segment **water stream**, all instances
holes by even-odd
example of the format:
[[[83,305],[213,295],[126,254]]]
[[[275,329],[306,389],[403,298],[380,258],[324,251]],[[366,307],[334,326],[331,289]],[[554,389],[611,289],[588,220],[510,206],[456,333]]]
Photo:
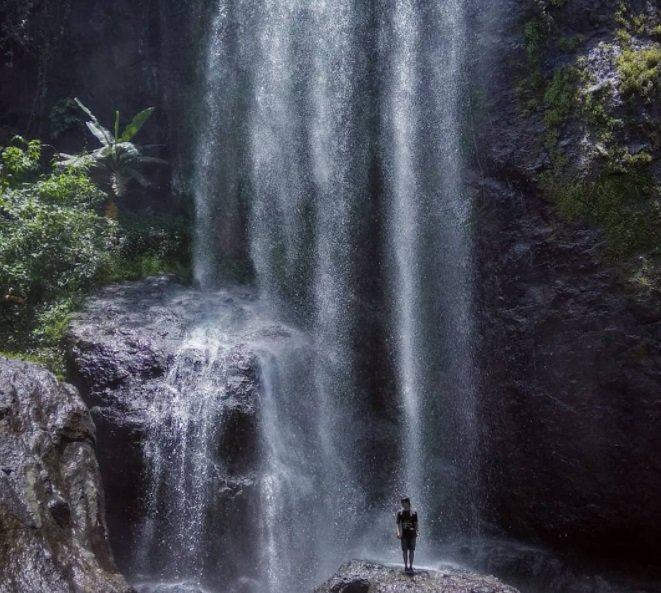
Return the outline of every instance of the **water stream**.
[[[399,555],[391,533],[399,495],[406,491],[421,510],[423,529],[429,536],[463,534],[475,527],[476,437],[474,422],[476,380],[472,365],[472,287],[469,197],[463,189],[461,149],[467,30],[463,1],[216,0],[204,58],[196,163],[192,178],[196,204],[195,277],[202,289],[253,278],[267,322],[293,325],[307,336],[305,348],[253,344],[260,375],[258,497],[253,509],[258,541],[236,538],[255,559],[255,571],[232,581],[265,593],[310,589],[350,556],[364,554],[397,562]],[[218,467],[210,454],[222,423],[223,362],[232,346],[218,318],[211,316],[192,333],[172,368],[170,381],[178,409],[161,412],[153,447],[169,450],[167,478],[157,460],[152,463],[150,503],[185,518],[186,533],[172,535],[165,552],[158,548],[157,526],[146,521],[142,548],[146,557],[160,554],[172,577],[210,583],[208,510],[214,493],[206,489]],[[190,368],[190,348],[205,362]],[[162,452],[150,451],[151,460],[163,459]]]

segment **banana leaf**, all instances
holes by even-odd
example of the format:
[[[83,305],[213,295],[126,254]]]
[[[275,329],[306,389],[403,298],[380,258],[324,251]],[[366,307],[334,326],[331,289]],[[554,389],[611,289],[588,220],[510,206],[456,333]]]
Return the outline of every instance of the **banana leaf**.
[[[88,121],[86,124],[88,128],[92,133],[102,144],[106,146],[111,145],[115,142],[111,132],[99,124],[98,122]]]
[[[117,139],[118,142],[126,142],[131,140],[137,133],[143,125],[149,118],[152,114],[155,108],[154,107],[150,107],[136,114],[132,121],[127,126],[122,133]]]
[[[80,109],[89,117],[92,122],[98,123],[98,120],[94,114],[76,97],[75,96],[74,100]]]

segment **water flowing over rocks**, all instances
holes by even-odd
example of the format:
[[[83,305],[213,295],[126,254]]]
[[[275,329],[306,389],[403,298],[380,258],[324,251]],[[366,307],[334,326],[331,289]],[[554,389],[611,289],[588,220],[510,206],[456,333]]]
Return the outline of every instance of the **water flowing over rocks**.
[[[405,574],[401,567],[394,567],[367,561],[352,560],[342,565],[334,575],[327,582],[315,589],[314,593],[484,593],[517,593],[516,589],[504,584],[494,577],[478,575],[457,569],[447,568],[437,570],[423,569],[416,569],[413,575]]]
[[[498,532],[572,552],[659,564],[657,548],[661,535],[661,438],[661,303],[658,293],[634,294],[619,270],[599,255],[604,236],[594,227],[563,224],[535,178],[550,162],[542,146],[545,129],[542,113],[521,113],[516,90],[525,57],[524,25],[541,2],[504,0],[472,3],[469,46],[476,50],[471,81],[485,84],[470,100],[471,114],[462,95],[458,117],[475,118],[474,136],[459,143],[477,146],[473,167],[466,174],[475,206],[472,229],[477,307],[475,365],[479,370],[475,411],[456,410],[445,423],[452,428],[463,417],[479,438],[479,482],[469,495],[481,490],[485,523]],[[257,74],[252,58],[225,90],[232,100],[210,95],[224,109],[242,114],[249,105],[264,111],[249,119],[256,127],[260,186],[235,183],[239,197],[258,191],[265,204],[256,210],[251,235],[265,239],[252,251],[263,285],[280,297],[303,302],[322,313],[317,323],[323,346],[338,344],[337,371],[346,370],[350,344],[362,342],[357,391],[351,382],[343,391],[370,401],[355,413],[371,431],[363,430],[367,463],[354,475],[361,488],[370,493],[389,488],[387,480],[398,459],[392,443],[398,403],[394,337],[414,334],[387,330],[383,314],[402,311],[402,294],[388,275],[395,258],[380,258],[384,243],[411,245],[421,238],[420,262],[446,249],[437,245],[444,213],[421,233],[404,233],[387,241],[385,169],[393,156],[376,149],[360,152],[332,141],[355,129],[354,137],[376,136],[372,119],[387,111],[383,97],[408,101],[426,89],[413,86],[403,33],[398,57],[385,70],[387,85],[369,78],[387,65],[372,33],[389,3],[373,2],[358,35],[346,35],[347,45],[372,38],[373,48],[352,47],[342,58],[350,66],[355,56],[366,56],[356,71],[363,77],[354,118],[331,118],[324,105],[338,106],[341,87],[316,88],[317,79],[335,81],[344,61],[326,65],[296,36],[281,36],[266,12],[252,8],[263,34],[247,36],[267,58]],[[173,166],[191,159],[190,141],[209,152],[198,177],[214,181],[206,162],[235,178],[243,130],[237,131],[238,116],[207,127],[216,142],[193,141],[186,107],[201,103],[191,90],[199,88],[206,32],[219,3],[194,0],[138,3],[121,0],[111,6],[75,1],[74,24],[54,51],[40,53],[51,60],[44,74],[31,55],[16,63],[1,90],[0,103],[30,130],[45,128],[48,111],[58,98],[78,93],[99,114],[121,106],[123,114],[152,104],[158,107],[154,141],[167,143]],[[121,566],[130,567],[150,489],[144,451],[154,412],[189,328],[205,316],[208,293],[178,290],[170,281],[154,281],[106,289],[74,323],[71,338],[73,372],[91,407],[98,429],[98,450],[108,497],[110,533]],[[237,359],[226,385],[228,429],[219,445],[227,465],[218,476],[218,508],[239,509],[256,499],[258,379],[251,350],[237,346],[229,355]],[[614,39],[616,0],[579,0],[564,2],[556,23],[564,35],[583,35],[594,85],[608,84],[616,74],[600,42]],[[321,259],[331,241],[314,250],[307,232],[291,232],[265,200],[278,191],[285,205],[301,200],[288,216],[303,228],[312,217],[311,182],[304,182],[297,193],[278,181],[283,170],[293,179],[303,169],[321,178],[325,232],[335,240],[333,223],[341,222],[333,256]],[[334,153],[342,179],[369,177],[359,226],[347,226],[348,198],[326,183],[327,169],[300,157],[288,134],[300,137],[302,147],[314,143],[320,163],[327,164]],[[233,259],[248,257],[246,213],[239,207],[235,216],[199,211]],[[432,450],[429,459],[453,458],[446,452],[465,452],[465,430],[436,440],[438,418],[449,411],[440,398],[430,398],[433,409],[420,411],[434,422],[432,438],[443,451]],[[450,331],[446,351],[401,343],[400,351],[425,352],[429,359],[406,357],[426,373],[436,365],[428,384],[438,385],[446,370],[439,361],[455,352],[456,334]],[[415,146],[425,164],[421,181],[433,186],[437,149],[420,150],[406,121],[391,121],[385,132],[398,130],[401,147]],[[458,283],[423,265],[421,277],[441,280],[426,291],[466,305]],[[289,88],[289,74],[303,69],[278,62],[297,53],[319,73]],[[582,131],[569,127],[559,139],[571,163],[580,161]],[[306,97],[313,105],[300,110],[293,125],[283,117],[289,96]],[[316,17],[313,9],[303,17],[274,9],[274,15],[305,29]],[[215,76],[234,63],[216,50],[208,71]],[[275,122],[286,134],[264,143],[261,121]],[[457,364],[443,391],[453,394],[465,373]],[[260,101],[244,102],[247,79],[259,83]],[[206,368],[207,357],[191,348],[185,353],[192,367]],[[48,83],[37,91],[21,82],[26,71]],[[340,321],[345,310],[353,311],[355,326],[346,336]],[[67,523],[67,508],[53,501],[53,521]],[[413,195],[405,166],[400,168],[401,195]],[[348,267],[347,246],[365,260]],[[237,568],[255,559],[248,552],[232,561]],[[296,266],[289,252],[295,247],[306,255]],[[429,100],[455,106],[437,93],[427,94]],[[447,35],[421,35],[419,46]],[[229,290],[227,308],[244,298]],[[424,334],[440,326],[434,321],[417,328]],[[540,65],[546,75],[555,65],[551,59]],[[334,44],[327,41],[320,55],[330,54]],[[312,289],[299,279],[315,275]],[[344,285],[334,281],[353,268]],[[460,6],[457,1],[419,6]],[[448,64],[436,55],[427,64]],[[216,549],[212,546],[205,562],[212,563]],[[403,204],[400,221],[412,214]],[[214,186],[210,196],[228,195]],[[411,109],[391,110],[403,118]],[[298,129],[310,121],[312,134]],[[329,268],[314,272],[326,260]],[[444,131],[440,146],[449,145]],[[239,44],[232,34],[227,45]]]
[[[258,526],[259,488],[256,481],[261,447],[258,428],[262,378],[256,352],[260,348],[292,339],[286,327],[261,319],[253,309],[257,305],[254,293],[240,289],[204,292],[180,286],[167,277],[109,287],[100,292],[73,321],[70,333],[72,368],[97,424],[99,457],[108,495],[108,522],[119,565],[135,579],[151,579],[159,575],[172,582],[185,578],[212,581],[215,587],[228,578],[253,574],[257,560]]]
[[[73,386],[57,381],[52,374],[38,365],[0,358],[0,593],[128,593],[132,590],[117,570],[108,544],[104,513],[104,499],[98,465],[94,453],[94,427],[89,413]]]

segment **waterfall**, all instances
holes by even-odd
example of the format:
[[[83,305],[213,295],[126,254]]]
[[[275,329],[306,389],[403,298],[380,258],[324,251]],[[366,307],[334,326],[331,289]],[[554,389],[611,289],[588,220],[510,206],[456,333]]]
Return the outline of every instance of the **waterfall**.
[[[350,555],[369,554],[399,562],[393,530],[399,495],[407,492],[421,512],[422,528],[429,538],[420,553],[431,559],[433,536],[465,533],[471,526],[476,488],[475,375],[472,367],[470,201],[462,183],[462,121],[467,35],[465,4],[460,1],[380,0],[216,0],[203,63],[196,165],[191,177],[196,206],[195,279],[205,289],[251,279],[259,291],[263,323],[282,323],[306,333],[305,347],[254,344],[260,374],[258,495],[254,507],[259,541],[239,541],[256,565],[249,581],[262,593],[310,589]],[[161,469],[154,463],[150,499],[187,518],[186,541],[173,540],[173,551],[187,549],[171,560],[199,582],[208,582],[209,563],[197,562],[204,550],[206,480],[218,467],[198,465],[187,457],[198,444],[217,437],[212,427],[222,426],[223,406],[204,398],[231,342],[218,336],[223,320],[209,316],[191,340],[205,343],[205,372],[186,372],[188,343],[173,368],[172,386],[182,412],[159,424],[161,447],[176,434],[170,447],[182,476],[157,477]],[[154,541],[154,525],[145,524],[145,542]],[[178,381],[186,375],[198,375],[183,387]],[[194,469],[198,479],[192,484],[184,474]]]

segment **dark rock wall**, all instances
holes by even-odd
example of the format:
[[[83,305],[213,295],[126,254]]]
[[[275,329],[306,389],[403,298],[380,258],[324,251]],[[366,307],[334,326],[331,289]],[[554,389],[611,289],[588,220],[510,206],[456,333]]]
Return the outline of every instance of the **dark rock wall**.
[[[28,136],[49,134],[51,130],[49,118],[51,107],[61,98],[78,96],[110,125],[115,108],[127,114],[155,101],[161,109],[158,42],[160,21],[152,15],[154,2],[114,2],[110,4],[67,0],[56,10],[54,1],[45,0],[37,3],[29,14],[27,43],[24,47],[13,45],[11,60],[5,59],[2,68],[3,83],[0,98],[3,109],[3,132],[16,132]]]
[[[633,289],[621,265],[605,256],[604,237],[598,228],[562,221],[551,196],[542,190],[538,175],[548,161],[543,149],[545,127],[540,113],[523,115],[516,91],[525,58],[523,25],[540,3],[509,2],[489,25],[490,40],[498,39],[499,56],[487,55],[480,73],[482,102],[479,124],[475,126],[477,152],[470,182],[476,197],[477,250],[479,287],[480,359],[483,371],[482,423],[484,488],[488,520],[512,535],[554,546],[567,553],[578,550],[605,559],[660,565],[654,544],[661,536],[661,487],[661,433],[658,428],[661,411],[661,305],[657,293],[640,294]],[[613,33],[614,22],[607,16],[616,3],[570,2],[559,22],[571,32],[581,32],[594,41]]]
[[[104,515],[104,498],[99,471],[94,451],[94,427],[89,413],[73,386],[56,381],[53,375],[37,365],[0,358],[0,592],[5,593],[76,593],[89,590],[98,593],[128,593],[131,589],[117,570],[108,544]]]

